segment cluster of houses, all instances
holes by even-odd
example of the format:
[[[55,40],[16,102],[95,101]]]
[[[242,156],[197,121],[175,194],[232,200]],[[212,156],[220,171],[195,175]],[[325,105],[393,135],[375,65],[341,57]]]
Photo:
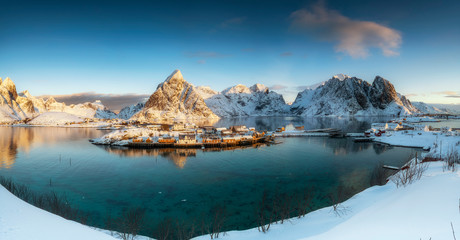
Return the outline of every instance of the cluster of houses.
[[[458,129],[453,129],[449,127],[436,128],[426,125],[421,124],[417,125],[410,124],[406,124],[402,122],[397,122],[391,121],[387,123],[372,123],[371,128],[364,133],[367,138],[373,136],[378,137],[382,136],[382,134],[386,133],[390,136],[392,131],[404,131],[406,132],[411,131],[424,132],[437,131],[444,135],[449,136],[455,136],[459,135]]]
[[[192,124],[186,124],[181,123],[177,124],[164,124],[150,125],[144,126],[150,130],[165,133],[161,135],[156,139],[150,138],[136,138],[132,140],[133,144],[144,143],[174,144],[185,145],[194,145],[205,144],[209,145],[216,144],[220,144],[224,143],[230,145],[237,145],[243,143],[254,143],[261,140],[265,136],[266,132],[258,132],[253,128],[248,128],[245,126],[234,126],[227,128],[222,127],[218,128],[211,126],[198,127]]]

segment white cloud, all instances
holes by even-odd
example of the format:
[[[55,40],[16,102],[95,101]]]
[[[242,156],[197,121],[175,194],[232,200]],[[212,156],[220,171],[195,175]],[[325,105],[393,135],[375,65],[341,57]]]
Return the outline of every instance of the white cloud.
[[[364,58],[368,56],[370,48],[380,48],[384,56],[392,56],[399,55],[398,49],[402,41],[401,33],[396,30],[374,22],[368,21],[353,20],[343,15],[336,11],[325,8],[323,4],[320,3],[315,5],[310,9],[301,9],[292,13],[289,18],[292,20],[291,29],[303,32],[316,38],[323,41],[327,41],[336,43],[335,50],[349,55],[354,58]]]

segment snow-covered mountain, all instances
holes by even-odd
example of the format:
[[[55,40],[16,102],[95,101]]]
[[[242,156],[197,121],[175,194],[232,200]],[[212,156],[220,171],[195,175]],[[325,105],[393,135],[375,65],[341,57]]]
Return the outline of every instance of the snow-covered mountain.
[[[137,113],[143,109],[145,105],[145,103],[140,103],[132,105],[122,108],[118,114],[118,118],[123,119],[130,119],[133,115]]]
[[[416,108],[422,113],[429,114],[446,114],[451,113],[446,109],[440,109],[436,107],[423,102],[412,102],[412,105]]]
[[[386,115],[408,115],[419,112],[410,102],[410,101],[396,92],[394,86],[387,80],[379,76],[376,76],[372,84],[358,78],[341,74],[332,77],[331,79],[319,85],[315,88],[307,89],[299,93],[295,101],[291,106],[291,110],[293,114],[304,116],[340,116],[363,115],[369,116]]]
[[[142,110],[131,117],[132,120],[146,121],[150,122],[157,121],[161,121],[171,119],[189,119],[212,118],[219,118],[208,107],[197,89],[191,84],[184,80],[183,76],[179,70],[175,70],[164,82],[158,85],[156,91],[152,94]]]
[[[18,94],[14,82],[7,77],[3,82],[0,77],[0,123],[9,123],[19,120],[38,118],[42,113],[57,112],[66,113],[66,119],[87,118],[101,118],[108,119],[115,118],[148,121],[157,121],[177,119],[216,119],[220,117],[263,116],[297,115],[304,116],[350,116],[409,115],[415,113],[449,113],[449,111],[421,102],[412,103],[404,96],[397,93],[393,85],[387,79],[377,76],[371,84],[361,79],[341,74],[336,75],[327,81],[309,86],[303,91],[298,94],[296,100],[291,104],[286,104],[282,95],[272,91],[262,84],[256,84],[250,87],[239,84],[219,92],[213,90],[209,87],[196,87],[186,81],[179,70],[175,70],[165,81],[158,85],[156,90],[146,103],[140,103],[123,108],[118,115],[109,110],[99,101],[68,105],[57,101],[52,97],[46,99],[33,97],[27,90]],[[41,117],[51,122],[54,117],[65,116],[62,114],[46,114]]]
[[[67,106],[65,103],[58,103],[52,96],[45,101],[43,98],[37,98],[33,96],[26,90],[18,94],[14,83],[10,78],[6,78],[3,82],[0,77],[0,123],[10,123],[19,120],[30,119],[35,118],[40,115],[47,112],[61,112],[70,114],[82,118],[102,118],[106,119],[113,118],[117,118],[116,114],[109,110],[98,100],[92,103],[87,102],[87,103],[72,105]],[[57,115],[49,115],[52,116],[59,116]]]
[[[198,87],[200,93],[203,97],[208,107],[216,114],[221,117],[252,116],[271,116],[284,115],[289,113],[289,107],[285,102],[283,96],[275,92],[271,91],[265,86],[261,84],[256,84],[248,88],[247,86],[239,84],[238,85],[228,88],[219,93],[207,87]]]

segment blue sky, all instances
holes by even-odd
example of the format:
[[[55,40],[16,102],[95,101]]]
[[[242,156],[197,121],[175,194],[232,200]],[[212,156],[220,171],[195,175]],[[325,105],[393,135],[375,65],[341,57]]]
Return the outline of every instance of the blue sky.
[[[247,85],[262,83],[285,95],[287,101],[292,101],[297,91],[306,86],[329,79],[333,74],[342,73],[360,78],[371,82],[377,74],[389,79],[400,93],[408,95],[411,100],[435,103],[460,103],[460,7],[460,1],[272,1],[47,1],[33,2],[19,1],[2,1],[0,19],[0,77],[11,77],[19,90],[27,89],[34,95],[58,95],[90,92],[94,94],[151,94],[159,83],[165,79],[174,69],[180,69],[186,80],[197,86],[207,85],[218,91],[239,83]]]

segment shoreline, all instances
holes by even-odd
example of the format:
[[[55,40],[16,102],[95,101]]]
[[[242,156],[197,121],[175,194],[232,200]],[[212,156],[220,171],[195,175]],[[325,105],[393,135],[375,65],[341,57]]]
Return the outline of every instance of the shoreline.
[[[432,162],[423,164],[429,165],[427,172],[421,179],[406,187],[397,187],[391,181],[382,186],[374,186],[363,190],[341,204],[347,213],[341,216],[336,216],[332,206],[316,210],[301,218],[295,217],[288,219],[286,224],[273,223],[268,233],[260,232],[255,228],[239,231],[229,231],[222,235],[224,239],[265,239],[269,238],[280,239],[388,239],[400,239],[437,237],[437,239],[443,239],[447,236],[452,236],[448,228],[444,231],[439,231],[441,218],[439,215],[451,217],[450,212],[441,212],[446,210],[440,206],[439,214],[433,214],[431,219],[427,219],[422,216],[411,214],[417,212],[418,208],[402,218],[389,219],[387,215],[397,216],[398,212],[407,212],[402,206],[413,208],[405,202],[398,203],[396,207],[394,202],[388,199],[397,199],[414,198],[414,193],[417,200],[413,199],[409,202],[417,202],[417,206],[427,208],[433,199],[429,198],[430,202],[424,201],[425,191],[439,191],[431,197],[439,197],[438,201],[445,205],[445,191],[439,192],[443,188],[453,189],[460,184],[460,174],[456,172],[444,171],[444,162]],[[444,145],[439,144],[430,148],[430,152],[424,153],[421,158],[439,153],[441,157],[447,155],[449,146],[456,146],[456,150],[460,150],[460,146],[456,145],[460,140],[459,136],[447,136],[439,137],[440,135],[427,134],[428,138],[413,144],[420,148],[429,145],[435,145],[436,141],[430,143],[428,139],[444,141]],[[430,224],[426,229],[418,228],[404,235],[398,230],[377,236],[368,234],[375,234],[376,229],[394,227],[413,220],[419,218]],[[406,142],[403,146],[413,148],[407,144],[412,143],[394,134],[387,137],[382,137],[378,142],[394,146],[391,142]],[[455,194],[456,211],[458,212],[458,201],[460,194],[455,191],[446,191],[450,195]],[[379,216],[375,212],[386,215],[388,222],[384,222],[380,219],[375,219],[371,216]],[[370,230],[358,235],[363,224],[368,226]],[[65,220],[50,213],[46,213],[53,216],[55,222],[59,219],[76,224],[76,222]],[[209,235],[196,236],[194,239],[209,239]],[[451,220],[458,226],[460,221],[458,217]],[[5,214],[0,214],[0,223],[4,222]],[[421,135],[408,135],[404,137],[411,139]],[[9,232],[0,228],[0,236]],[[389,210],[383,213],[377,206]],[[112,232],[108,230],[99,229],[93,231]],[[406,189],[420,189],[413,193]],[[5,235],[7,239],[24,239],[22,238],[7,238],[12,235]],[[77,227],[68,230],[78,232]],[[48,236],[41,239],[54,239]],[[28,208],[37,208],[29,204]],[[424,185],[429,185],[432,187],[428,189]],[[390,212],[389,208],[397,212]],[[431,228],[433,234],[428,233]],[[382,225],[374,223],[379,221]],[[85,226],[92,230],[93,227]],[[97,239],[91,237],[85,239]],[[445,181],[450,178],[450,182]],[[452,207],[452,202],[448,203]],[[137,239],[142,239],[140,235]],[[367,222],[375,222],[371,224]]]

